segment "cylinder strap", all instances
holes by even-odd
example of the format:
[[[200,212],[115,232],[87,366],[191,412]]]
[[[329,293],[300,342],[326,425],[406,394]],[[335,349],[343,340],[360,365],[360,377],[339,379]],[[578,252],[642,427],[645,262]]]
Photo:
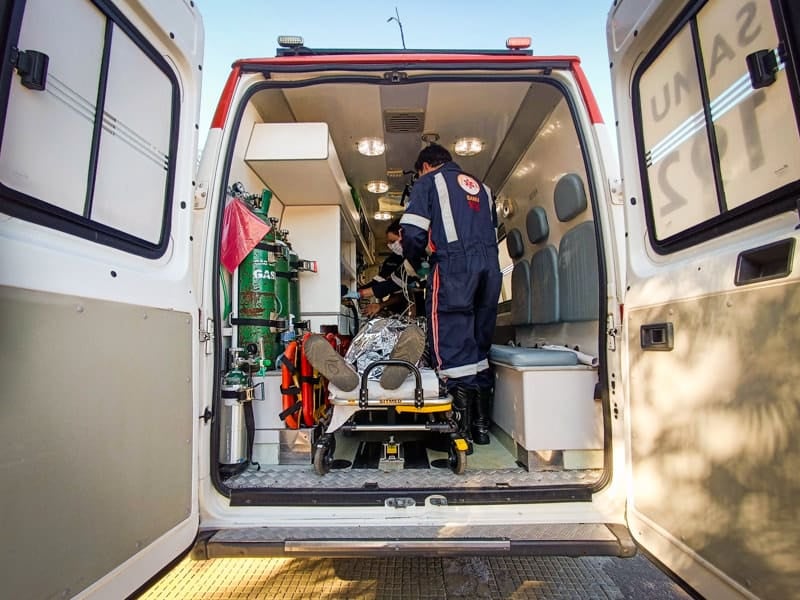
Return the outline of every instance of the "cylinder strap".
[[[265,251],[274,252],[278,253],[282,251],[282,247],[278,245],[265,243],[266,242],[259,242],[254,248]]]
[[[275,276],[278,277],[292,280],[293,279],[297,279],[298,277],[298,272],[296,271],[286,272],[288,271],[275,271]]]
[[[285,395],[295,395],[299,394],[301,390],[298,386],[282,387],[281,385],[280,390],[280,392]]]
[[[231,325],[257,326],[281,328],[286,328],[287,324],[286,320],[282,319],[275,320],[269,319],[248,318],[242,317],[234,317],[230,319]]]
[[[301,375],[300,380],[303,383],[309,383],[316,384],[320,382],[320,378],[306,375],[304,376]]]

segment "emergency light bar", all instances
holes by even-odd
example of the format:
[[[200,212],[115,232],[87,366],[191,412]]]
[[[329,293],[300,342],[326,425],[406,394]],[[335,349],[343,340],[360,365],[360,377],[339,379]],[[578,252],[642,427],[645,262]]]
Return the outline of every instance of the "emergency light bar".
[[[300,47],[304,45],[304,40],[302,36],[282,35],[277,38],[277,42],[280,47],[287,48],[295,48]]]
[[[511,37],[506,40],[506,48],[510,50],[524,50],[530,48],[532,41],[532,37]]]

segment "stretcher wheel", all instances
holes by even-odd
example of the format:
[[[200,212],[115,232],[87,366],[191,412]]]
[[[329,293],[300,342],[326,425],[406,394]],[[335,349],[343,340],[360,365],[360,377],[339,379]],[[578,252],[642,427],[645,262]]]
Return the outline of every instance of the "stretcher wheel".
[[[318,475],[324,475],[330,470],[334,460],[335,444],[335,438],[332,436],[325,436],[315,446],[313,458],[313,464],[315,471]]]
[[[448,452],[448,463],[453,473],[458,475],[465,474],[467,458],[466,451],[457,449],[454,441],[450,444]]]

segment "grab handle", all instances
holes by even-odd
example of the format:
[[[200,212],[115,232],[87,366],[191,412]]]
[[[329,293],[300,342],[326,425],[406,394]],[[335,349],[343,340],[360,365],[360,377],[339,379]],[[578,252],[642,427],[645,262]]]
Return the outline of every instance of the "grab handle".
[[[378,366],[382,365],[389,366],[402,366],[407,368],[415,376],[415,387],[414,396],[416,408],[422,408],[424,403],[424,396],[421,377],[419,370],[415,365],[407,361],[396,359],[385,359],[376,361],[367,366],[361,376],[361,383],[359,393],[359,407],[363,409],[367,407],[368,401],[368,376],[371,371]]]

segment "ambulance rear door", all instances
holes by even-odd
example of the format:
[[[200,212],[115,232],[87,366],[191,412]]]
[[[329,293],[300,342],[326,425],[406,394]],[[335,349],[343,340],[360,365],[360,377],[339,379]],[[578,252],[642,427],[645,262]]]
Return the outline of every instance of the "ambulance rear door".
[[[800,360],[800,267],[798,201],[800,194],[800,150],[797,61],[800,7],[791,0],[713,0],[695,1],[621,0],[610,10],[608,36],[626,202],[627,282],[622,335],[626,361],[629,492],[627,519],[635,541],[655,558],[705,596],[782,598],[796,595],[800,579],[800,523],[797,498],[800,491]]]
[[[181,0],[16,0],[0,3],[0,253],[0,529],[4,534],[0,557],[0,596],[19,599],[86,597],[125,598],[192,545],[198,528],[197,471],[197,359],[200,345],[198,305],[192,282],[191,216],[203,38],[202,23],[193,2]]]

